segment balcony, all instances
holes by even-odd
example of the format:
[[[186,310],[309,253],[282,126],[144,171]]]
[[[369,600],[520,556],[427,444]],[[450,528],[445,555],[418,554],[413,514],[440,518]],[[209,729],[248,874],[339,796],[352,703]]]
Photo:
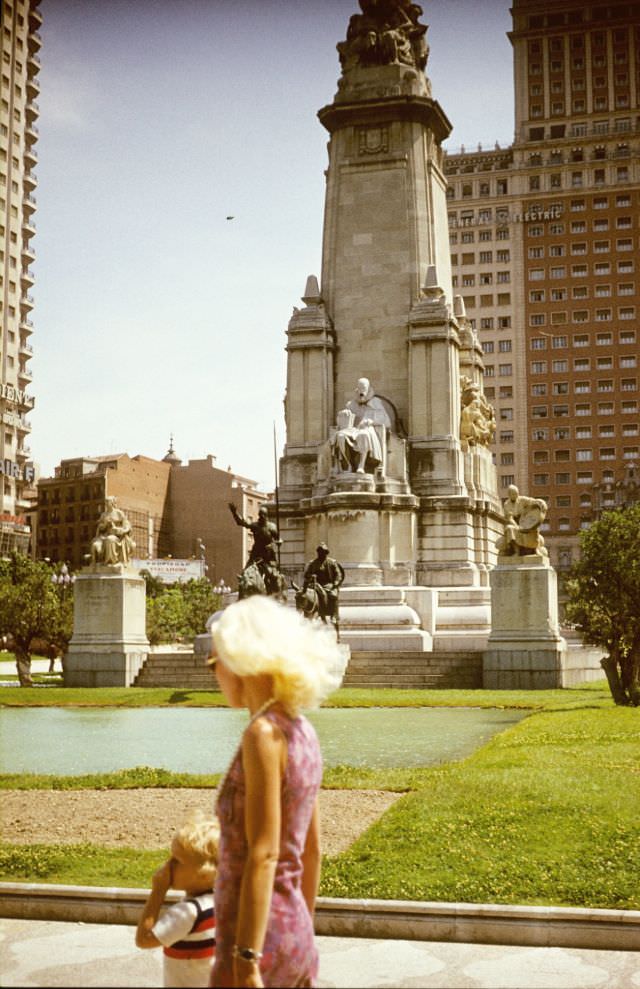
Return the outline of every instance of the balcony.
[[[35,96],[39,95],[40,91],[40,85],[38,81],[34,75],[28,75],[26,82],[26,89],[30,99],[33,100]]]
[[[41,12],[36,8],[32,6],[29,11],[29,25],[32,30],[35,30],[42,25],[43,19]]]
[[[20,304],[21,310],[25,311],[29,311],[33,309],[34,305],[34,298],[29,294],[24,294],[20,300]]]
[[[26,335],[29,335],[33,333],[33,324],[32,320],[26,317],[22,317],[19,324],[20,332]]]
[[[30,52],[37,52],[41,48],[42,44],[42,38],[39,32],[34,30],[29,33],[28,38],[28,45]]]
[[[26,144],[24,152],[24,160],[27,167],[31,168],[38,163],[38,155],[33,146]]]
[[[34,120],[39,117],[40,110],[38,102],[34,100],[28,101],[25,106],[25,114],[27,119]]]
[[[33,379],[33,373],[25,366],[19,368],[17,376],[19,381],[26,382],[31,382]]]
[[[19,459],[26,460],[30,459],[31,455],[31,448],[28,446],[19,446],[16,451],[16,457]]]
[[[33,271],[30,269],[26,268],[21,270],[20,276],[21,284],[24,290],[28,288],[32,287],[35,282],[35,277]]]
[[[35,143],[39,138],[39,129],[35,123],[27,121],[25,125],[25,139],[26,143]]]
[[[25,415],[14,414],[14,423],[18,432],[26,435],[26,434],[31,432],[31,425],[27,421]]]
[[[29,170],[24,172],[23,179],[23,183],[25,187],[30,190],[34,190],[37,186],[38,182],[37,177],[35,173]]]
[[[33,347],[24,340],[22,338],[19,345],[19,355],[24,356],[26,360],[30,359],[33,355]]]
[[[21,254],[23,259],[28,263],[35,260],[35,249],[25,242],[22,246]]]
[[[23,197],[23,209],[26,215],[29,215],[36,210],[37,206],[36,200],[33,196],[29,194],[25,194]]]

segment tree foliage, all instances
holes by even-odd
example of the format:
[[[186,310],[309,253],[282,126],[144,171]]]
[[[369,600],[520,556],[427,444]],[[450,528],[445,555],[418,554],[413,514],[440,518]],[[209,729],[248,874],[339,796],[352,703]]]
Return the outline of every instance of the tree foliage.
[[[72,634],[73,624],[73,592],[71,586],[61,594],[52,581],[54,570],[47,562],[34,560],[14,551],[9,558],[0,560],[0,633],[7,638],[15,654],[19,681],[22,686],[31,686],[31,652],[53,645],[64,654]]]
[[[571,569],[566,585],[569,598],[566,610],[566,618],[572,622],[587,642],[604,647],[608,654],[602,661],[615,704],[640,706],[640,502],[629,508],[607,512],[582,535],[580,559]]]
[[[147,571],[141,571],[147,584],[146,629],[148,638],[151,644],[185,641],[190,641],[197,635],[206,630],[206,620],[219,606],[219,598],[206,578],[168,585],[152,577]]]

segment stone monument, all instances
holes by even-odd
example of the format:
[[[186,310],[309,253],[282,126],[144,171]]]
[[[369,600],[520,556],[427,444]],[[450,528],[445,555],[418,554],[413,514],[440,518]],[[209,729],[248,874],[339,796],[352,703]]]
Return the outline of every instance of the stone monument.
[[[504,533],[497,541],[498,555],[497,565],[490,573],[492,610],[492,629],[483,659],[483,685],[487,688],[522,689],[540,689],[567,686],[572,682],[567,666],[567,645],[559,630],[557,580],[556,572],[551,566],[540,528],[548,511],[545,500],[520,495],[517,487],[511,484],[503,508],[506,521]]]
[[[90,548],[90,563],[77,574],[74,591],[74,627],[65,662],[64,677],[65,686],[130,686],[147,657],[149,645],[146,635],[146,583],[130,563],[135,544],[131,535],[131,525],[124,512],[118,508],[115,497],[107,497]]]
[[[490,630],[489,570],[496,561],[496,541],[504,525],[489,445],[495,429],[494,412],[484,396],[482,351],[460,297],[453,298],[442,142],[452,129],[424,73],[429,51],[419,5],[404,0],[362,1],[337,49],[342,71],[334,101],[317,114],[330,135],[324,225],[321,288],[315,275],[308,277],[301,308],[295,308],[287,330],[286,444],[280,464],[279,500],[282,568],[290,581],[302,582],[305,563],[319,543],[330,545],[345,569],[340,611],[341,639],[354,650],[381,651],[484,650]]]

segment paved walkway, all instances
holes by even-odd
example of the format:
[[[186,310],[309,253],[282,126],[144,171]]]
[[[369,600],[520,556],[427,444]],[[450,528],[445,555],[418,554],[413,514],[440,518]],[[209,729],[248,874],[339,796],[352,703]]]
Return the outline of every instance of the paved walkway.
[[[511,989],[640,989],[640,953],[560,948],[526,948],[438,942],[392,941],[320,937],[320,989],[419,989],[426,986],[435,989]],[[134,928],[126,926],[40,921],[0,920],[0,987],[161,987],[161,958],[158,951],[141,951],[134,947]]]

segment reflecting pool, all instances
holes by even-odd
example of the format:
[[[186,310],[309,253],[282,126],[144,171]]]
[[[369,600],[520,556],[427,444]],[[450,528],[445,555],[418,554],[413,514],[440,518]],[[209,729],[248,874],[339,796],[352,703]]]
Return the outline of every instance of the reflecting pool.
[[[75,775],[105,772],[144,765],[173,771],[205,774],[225,771],[249,717],[245,712],[218,708],[143,709],[21,708],[0,710],[0,772]],[[368,766],[373,768],[427,765],[463,758],[498,732],[519,721],[526,712],[467,708],[363,708],[359,709],[322,709],[308,714],[318,733],[326,765]]]

